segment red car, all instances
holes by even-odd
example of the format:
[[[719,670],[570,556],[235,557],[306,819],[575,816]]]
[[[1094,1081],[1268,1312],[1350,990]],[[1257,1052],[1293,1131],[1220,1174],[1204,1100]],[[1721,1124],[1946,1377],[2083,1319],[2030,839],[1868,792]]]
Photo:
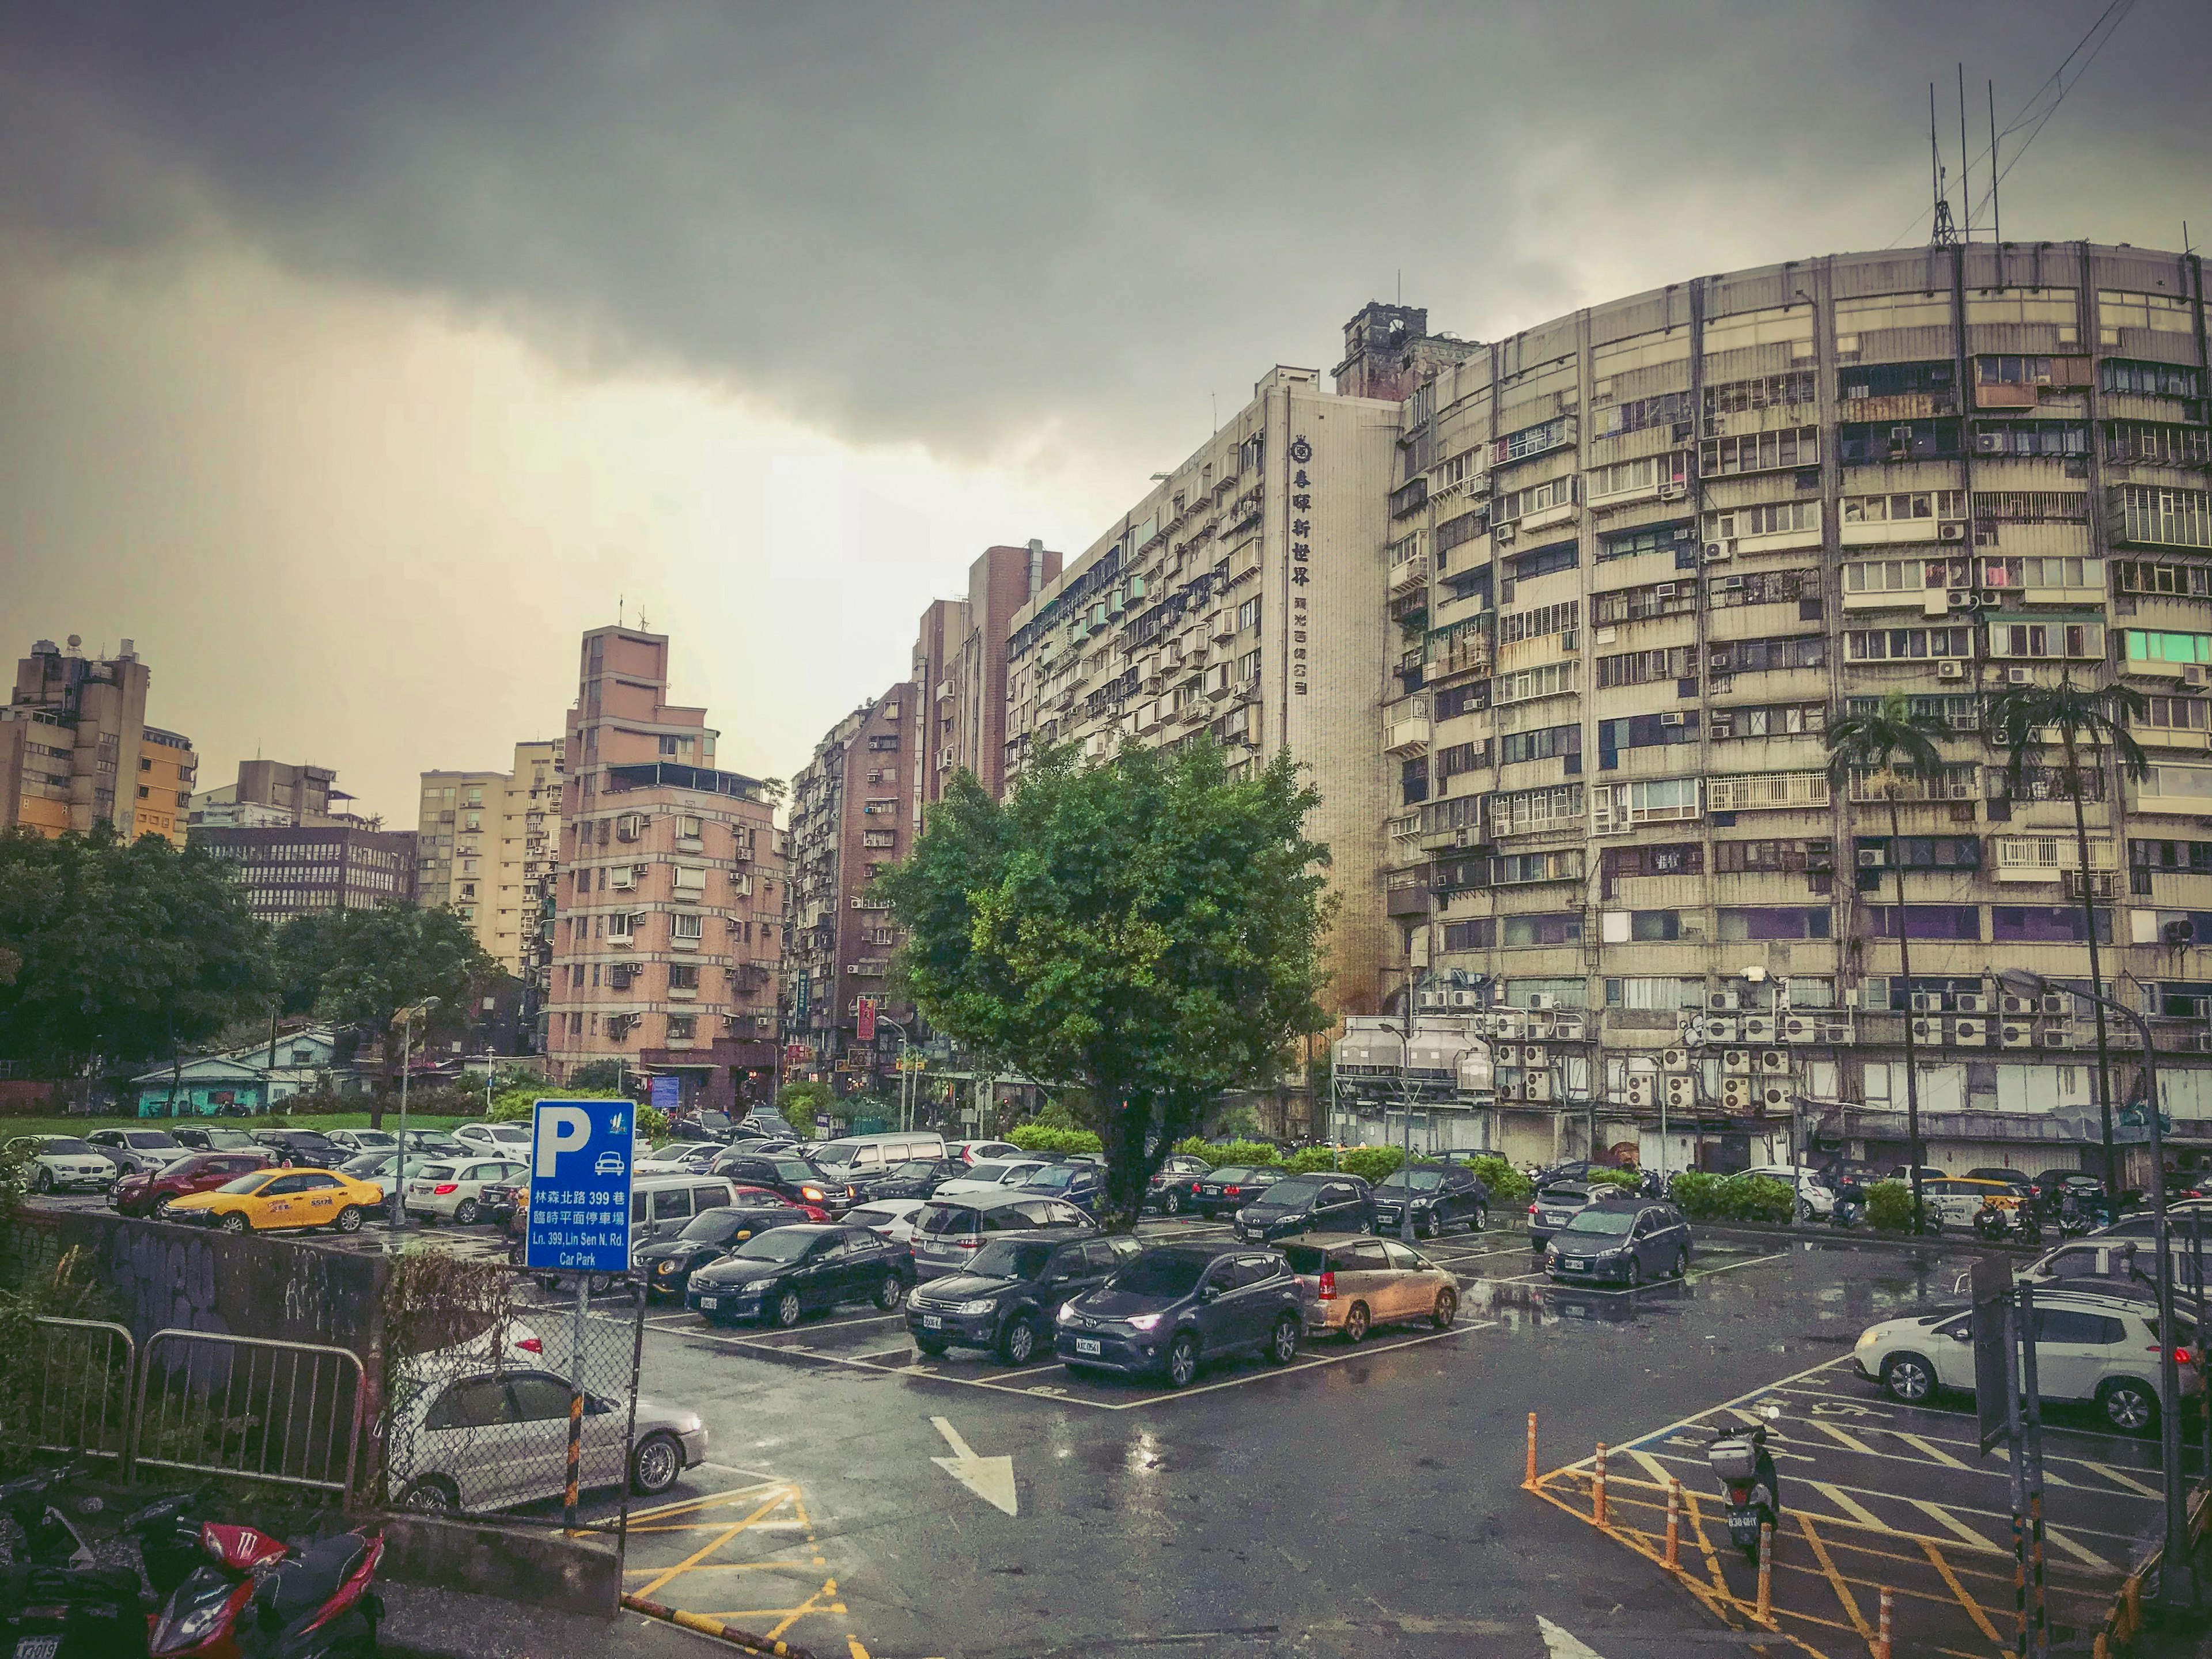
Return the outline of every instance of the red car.
[[[134,1172],[122,1175],[112,1190],[111,1200],[116,1211],[126,1216],[158,1218],[170,1202],[183,1196],[210,1191],[241,1176],[270,1167],[274,1162],[269,1152],[258,1150],[193,1153],[176,1160],[154,1173]]]

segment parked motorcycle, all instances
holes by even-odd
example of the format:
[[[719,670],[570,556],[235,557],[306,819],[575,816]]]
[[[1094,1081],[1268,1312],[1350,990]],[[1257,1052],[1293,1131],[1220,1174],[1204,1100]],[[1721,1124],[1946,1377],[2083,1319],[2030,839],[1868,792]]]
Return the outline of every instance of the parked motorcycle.
[[[10,1556],[15,1567],[89,1567],[94,1554],[76,1526],[57,1507],[56,1492],[83,1479],[91,1470],[90,1462],[80,1461],[0,1484],[0,1510],[18,1531]]]
[[[146,1650],[152,1659],[252,1659],[265,1653],[276,1659],[321,1659],[341,1652],[373,1653],[383,1606],[369,1587],[384,1547],[380,1534],[347,1532],[295,1549],[249,1526],[208,1522],[198,1528],[201,1562],[176,1583],[154,1621]]]
[[[146,1627],[137,1575],[131,1569],[97,1569],[92,1547],[58,1503],[58,1493],[91,1471],[89,1462],[76,1462],[0,1484],[0,1510],[15,1527],[11,1565],[0,1577],[0,1651],[23,1659],[133,1659],[144,1652]]]
[[[2026,1244],[2039,1244],[2043,1238],[2043,1229],[2032,1205],[2019,1202],[2007,1206],[1990,1198],[1984,1200],[1973,1218],[1973,1231],[1986,1243],[2002,1243],[2008,1239]]]
[[[1828,1218],[1832,1226],[1845,1230],[1856,1228],[1863,1222],[1866,1208],[1866,1200],[1862,1190],[1855,1186],[1839,1191]]]
[[[1782,1511],[1778,1468],[1767,1445],[1768,1426],[1761,1423],[1738,1428],[1714,1431],[1708,1453],[1709,1464],[1724,1490],[1726,1517],[1731,1541],[1753,1564],[1758,1560],[1762,1526],[1779,1529]]]

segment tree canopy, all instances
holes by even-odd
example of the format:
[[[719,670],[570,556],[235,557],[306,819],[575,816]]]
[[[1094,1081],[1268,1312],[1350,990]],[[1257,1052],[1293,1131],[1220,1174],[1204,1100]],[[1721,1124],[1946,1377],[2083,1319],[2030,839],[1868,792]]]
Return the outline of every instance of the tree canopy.
[[[89,835],[47,838],[21,829],[0,834],[0,1056],[58,1072],[73,1073],[96,1057],[112,1066],[138,1066],[206,1041],[234,1021],[265,1009],[275,988],[268,967],[269,933],[251,914],[245,894],[215,859],[150,835],[128,844],[104,825]]]
[[[1221,1091],[1268,1077],[1298,1037],[1324,1029],[1319,945],[1332,905],[1323,888],[1328,848],[1304,838],[1302,824],[1320,799],[1285,753],[1253,777],[1231,780],[1218,748],[1199,744],[1170,757],[1131,745],[1106,763],[1082,767],[1068,751],[1047,754],[1001,805],[963,774],[930,811],[911,858],[877,883],[908,932],[902,968],[925,1018],[960,1042],[1047,1085],[1080,1088],[1108,1153],[1109,1208],[1133,1217],[1149,1177],[1174,1141],[1194,1131]]]

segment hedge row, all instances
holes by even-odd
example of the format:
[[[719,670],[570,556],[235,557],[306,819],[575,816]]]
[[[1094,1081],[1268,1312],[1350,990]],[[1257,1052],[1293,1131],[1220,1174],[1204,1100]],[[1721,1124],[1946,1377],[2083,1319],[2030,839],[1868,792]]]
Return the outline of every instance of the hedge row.
[[[1358,1146],[1334,1151],[1326,1146],[1303,1148],[1285,1161],[1277,1149],[1267,1143],[1244,1141],[1212,1143],[1194,1136],[1176,1145],[1174,1152],[1203,1158],[1215,1167],[1245,1165],[1279,1167],[1293,1175],[1340,1169],[1379,1184],[1405,1164],[1403,1149],[1396,1146]],[[1525,1200],[1532,1189],[1527,1177],[1501,1158],[1486,1156],[1473,1159],[1468,1166],[1488,1186],[1493,1201]]]
[[[1006,1138],[1023,1151],[1070,1154],[1084,1152],[1097,1153],[1103,1152],[1103,1141],[1096,1133],[1085,1130],[1053,1127],[1034,1122],[1016,1127]]]
[[[1796,1196],[1791,1186],[1768,1177],[1741,1175],[1721,1176],[1688,1170],[1674,1176],[1670,1196],[1678,1207],[1691,1218],[1787,1223],[1794,1218]]]

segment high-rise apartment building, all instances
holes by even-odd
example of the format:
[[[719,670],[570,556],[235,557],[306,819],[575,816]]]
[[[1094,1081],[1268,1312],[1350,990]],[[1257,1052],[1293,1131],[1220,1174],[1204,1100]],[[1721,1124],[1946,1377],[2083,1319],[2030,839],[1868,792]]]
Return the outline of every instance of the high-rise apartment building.
[[[2027,998],[1993,978],[2004,967],[2087,985],[2092,905],[2105,981],[2155,1028],[2163,1097],[2184,1137],[2212,1133],[2212,542],[2205,313],[2200,261],[2136,249],[2043,243],[1839,255],[1701,278],[1574,313],[1444,361],[1404,387],[1402,438],[1382,500],[1389,680],[1379,725],[1389,864],[1379,992],[1431,1013],[1499,1008],[1496,1112],[1442,1113],[1440,1134],[1497,1144],[1516,1158],[1626,1144],[1678,1168],[1697,1153],[1725,1164],[1801,1147],[1901,1160],[1908,1021],[1936,1162],[2066,1163],[2097,1136],[2092,1008],[2067,992]],[[2100,769],[2084,870],[2069,802],[2047,771],[2011,779],[1984,710],[2001,686],[2130,684],[2150,699],[2134,733],[2153,757],[2146,781]],[[1894,839],[1875,780],[1831,791],[1824,736],[1832,720],[1897,690],[1948,726],[1944,774],[1903,805]],[[2112,1018],[2114,1103],[2141,1092],[2141,1054]],[[1895,878],[1903,870],[1914,979],[1899,975]]]
[[[723,1107],[773,1088],[776,1030],[775,969],[781,948],[783,852],[762,781],[714,769],[717,733],[705,725],[706,710],[667,702],[668,636],[611,626],[583,635],[578,701],[568,715],[560,775],[562,793],[546,1048],[557,1081],[586,1062],[617,1059],[682,1079],[685,1100]]]
[[[1060,574],[1062,556],[1034,539],[1025,546],[994,545],[970,564],[967,599],[938,601],[924,614],[915,651],[912,677],[925,706],[916,728],[921,761],[914,785],[920,800],[936,801],[951,777],[964,769],[994,798],[1003,795],[1006,780],[1008,646],[1013,617]]]
[[[188,830],[189,844],[221,860],[246,890],[252,914],[263,921],[277,926],[295,916],[414,902],[415,836],[410,832],[373,830],[349,824],[252,827],[194,825]]]
[[[555,866],[561,808],[562,742],[553,738],[515,744],[511,771],[429,770],[421,774],[417,841],[417,902],[426,907],[451,906],[471,926],[482,946],[507,973],[525,978],[544,939],[543,888]]]
[[[1346,1012],[1375,1008],[1384,938],[1378,901],[1385,845],[1377,707],[1386,665],[1383,548],[1402,410],[1396,400],[1332,395],[1312,370],[1278,367],[1259,383],[1252,400],[1012,616],[1007,650],[1007,709],[1004,743],[1008,783],[1039,744],[1076,743],[1085,756],[1107,757],[1127,740],[1165,748],[1210,738],[1230,751],[1233,766],[1248,769],[1283,749],[1308,769],[1322,799],[1306,833],[1331,848],[1330,884],[1344,902],[1326,947],[1333,1000]]]
[[[787,928],[783,971],[790,1035],[814,1049],[816,1069],[837,1068],[862,1087],[890,1063],[896,1051],[889,1035],[875,1047],[857,1042],[860,998],[873,999],[881,1015],[904,1022],[912,1018],[911,1007],[888,1003],[886,988],[891,960],[901,938],[888,908],[876,902],[867,890],[878,872],[909,854],[915,830],[913,791],[921,747],[919,685],[902,682],[846,716],[817,744],[812,758],[791,782]]]
[[[0,713],[0,828],[20,825],[48,836],[90,832],[96,824],[109,824],[126,840],[152,832],[182,844],[182,815],[198,764],[188,738],[145,726],[150,672],[126,638],[115,658],[102,659],[82,656],[78,635],[70,635],[66,648],[41,639],[19,664],[10,701]]]
[[[234,782],[195,794],[191,800],[189,823],[193,827],[265,828],[288,826],[346,826],[380,830],[380,821],[362,817],[346,809],[355,798],[337,787],[335,769],[307,763],[295,764],[257,759],[240,762]]]

